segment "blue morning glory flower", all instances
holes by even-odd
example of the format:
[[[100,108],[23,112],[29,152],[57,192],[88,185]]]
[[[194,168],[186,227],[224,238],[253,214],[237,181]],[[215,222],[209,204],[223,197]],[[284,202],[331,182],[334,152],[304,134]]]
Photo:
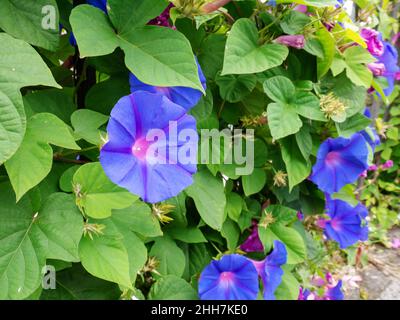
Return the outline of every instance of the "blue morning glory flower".
[[[381,143],[380,137],[375,129],[371,124],[369,127],[364,130],[363,129],[360,133],[371,147],[373,151],[375,150],[376,146],[380,145]],[[369,118],[371,118],[371,114],[369,109],[367,107],[364,112],[364,115]]]
[[[357,133],[348,139],[342,137],[334,138],[336,139],[329,138],[322,143],[318,151],[316,164],[313,166],[312,173],[310,177],[311,181],[318,185],[319,189],[329,194],[331,194],[338,191],[347,184],[355,182],[360,175],[368,168],[368,156],[369,152],[365,140],[361,134]]]
[[[89,4],[100,9],[106,13],[107,15],[107,0],[87,0],[87,4]]]
[[[253,265],[254,264],[262,280],[263,284],[263,296],[265,300],[275,300],[274,293],[280,284],[282,280],[283,273],[281,266],[285,264],[287,260],[287,252],[285,246],[282,242],[275,240],[274,243],[274,248],[272,252],[262,261],[253,261]]]
[[[396,81],[396,73],[400,72],[400,68],[398,64],[398,52],[395,46],[388,42],[384,42],[384,50],[383,55],[377,56],[378,62],[385,64],[385,71],[383,75],[387,79],[389,87],[384,90],[385,96],[390,96],[394,90],[394,86]]]
[[[100,154],[100,161],[107,176],[116,184],[127,189],[134,194],[139,195],[144,201],[152,203],[163,201],[176,195],[193,182],[192,175],[196,170],[198,138],[195,119],[191,116],[186,114],[186,110],[160,94],[138,91],[120,99],[113,109],[107,128],[108,136],[108,141],[102,148]]]
[[[366,241],[368,238],[368,227],[364,220],[368,213],[366,207],[359,203],[356,207],[353,207],[349,204],[341,200],[336,199],[334,200],[328,197],[327,202],[327,213],[331,219],[327,220],[319,220],[318,225],[324,228],[324,233],[326,237],[339,243],[340,248],[346,248],[354,244],[359,241]]]
[[[130,73],[129,80],[132,93],[140,90],[155,93],[160,93],[164,95],[173,102],[179,105],[188,110],[196,105],[199,101],[202,96],[202,92],[196,89],[185,87],[168,87],[152,86],[144,83],[139,80],[134,74]],[[204,89],[206,89],[206,79],[204,75],[198,62],[196,60],[198,67],[198,75]]]
[[[224,255],[220,260],[214,260],[205,268],[201,274],[198,287],[200,299],[203,300],[256,300],[259,290],[258,273],[252,262],[244,256],[236,254]]]
[[[342,280],[340,280],[335,287],[332,287],[328,289],[324,295],[324,300],[342,300],[344,299],[344,295],[341,289],[342,289]]]

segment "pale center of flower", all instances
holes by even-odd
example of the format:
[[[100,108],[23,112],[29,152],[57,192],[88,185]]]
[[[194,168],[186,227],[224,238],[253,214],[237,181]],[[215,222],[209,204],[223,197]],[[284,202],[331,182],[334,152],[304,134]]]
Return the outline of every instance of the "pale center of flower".
[[[337,219],[332,219],[330,223],[333,229],[337,231],[339,231],[341,228],[341,224],[339,220]]]
[[[224,283],[225,284],[229,284],[234,278],[234,274],[233,272],[225,271],[227,272],[222,272],[220,275],[220,282]]]
[[[136,140],[133,146],[132,147],[132,154],[136,157],[141,160],[145,160],[147,151],[150,145],[148,141],[147,142],[145,138],[141,138],[137,140]]]
[[[328,153],[326,157],[326,163],[329,165],[337,165],[340,161],[340,153],[336,151],[332,151]]]

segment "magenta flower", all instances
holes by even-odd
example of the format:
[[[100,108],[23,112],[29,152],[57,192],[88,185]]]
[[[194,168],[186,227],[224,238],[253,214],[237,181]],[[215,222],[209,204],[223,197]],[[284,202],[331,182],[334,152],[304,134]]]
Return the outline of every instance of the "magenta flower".
[[[324,229],[324,233],[326,237],[339,243],[340,248],[346,248],[354,244],[358,241],[366,241],[368,238],[368,226],[364,220],[369,212],[367,210],[363,205],[359,204],[355,207],[350,206],[349,204],[341,200],[331,200],[328,196],[327,203],[327,213],[330,218],[329,220],[319,219],[317,223],[318,226]]]
[[[258,273],[262,280],[263,286],[263,296],[265,300],[275,300],[275,292],[282,280],[283,273],[282,265],[286,264],[287,258],[287,251],[285,246],[282,242],[275,240],[274,243],[274,247],[272,251],[265,259],[261,261],[257,261],[253,260],[252,261]]]
[[[382,170],[383,168],[384,170],[392,168],[394,165],[393,161],[391,160],[386,161],[382,166]]]
[[[304,221],[304,214],[300,211],[298,211],[296,215],[297,215],[298,220],[302,221],[303,219]]]
[[[291,47],[293,47],[297,49],[303,49],[305,45],[305,39],[304,35],[283,35],[285,36],[281,36],[275,39],[274,42]]]
[[[382,39],[382,38],[379,32],[373,29],[367,28],[365,28],[361,30],[361,35],[364,39],[366,41],[368,50],[372,55],[377,56],[381,56],[384,52],[384,45]]]
[[[153,19],[148,22],[149,25],[153,25],[167,27],[171,28],[170,21],[169,22],[170,16],[170,9],[175,6],[171,3],[170,3],[166,9],[157,17]]]
[[[329,138],[324,142],[321,145],[318,151],[316,164],[313,167],[312,173],[310,177],[311,181],[318,185],[319,189],[329,194],[331,194],[338,191],[347,184],[355,182],[358,178],[368,167],[368,158],[369,152],[366,141],[361,134],[356,133],[350,139],[339,137],[335,139]]]
[[[373,63],[368,64],[368,65],[369,70],[375,75],[373,76],[383,76],[385,74],[386,70],[386,68],[384,64],[382,63],[378,63],[375,62]]]
[[[252,231],[250,235],[240,247],[240,249],[246,252],[264,252],[264,248],[258,234],[258,229],[257,222],[253,220],[252,227]]]
[[[299,5],[295,6],[293,10],[303,13],[307,13],[308,9],[309,8],[305,5]]]
[[[378,170],[378,166],[374,164],[372,164],[372,165],[368,167],[368,171],[377,171]]]
[[[258,272],[250,260],[243,256],[236,254],[224,255],[220,260],[214,260],[204,269],[200,276],[198,287],[199,296],[201,300],[256,300],[259,290]]]
[[[108,136],[108,141],[102,148],[100,154],[100,161],[107,176],[116,184],[127,189],[131,192],[140,196],[144,201],[153,203],[162,201],[176,195],[193,182],[192,174],[196,172],[197,150],[198,139],[195,119],[187,114],[185,109],[175,104],[163,95],[139,91],[124,97],[120,99],[111,112],[111,117],[107,128]]]

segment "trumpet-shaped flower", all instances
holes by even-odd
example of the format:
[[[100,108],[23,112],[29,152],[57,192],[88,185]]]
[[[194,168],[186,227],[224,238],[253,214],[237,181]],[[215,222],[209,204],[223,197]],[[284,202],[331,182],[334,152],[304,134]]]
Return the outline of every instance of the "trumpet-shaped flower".
[[[131,90],[131,92],[141,91],[140,90],[149,92],[154,93],[160,93],[164,95],[173,102],[179,105],[188,110],[195,106],[199,101],[202,96],[201,91],[191,88],[178,86],[176,87],[168,87],[152,86],[144,83],[139,80],[134,74],[130,73],[129,79]],[[197,62],[198,68],[198,75],[203,86],[206,90],[206,79],[203,73],[199,64]]]
[[[382,41],[382,37],[380,33],[377,31],[373,29],[367,28],[365,28],[361,30],[361,35],[364,39],[366,41],[368,50],[372,55],[377,56],[381,56],[384,52],[384,45]]]
[[[262,280],[263,284],[263,296],[265,300],[274,300],[275,298],[274,294],[276,290],[281,283],[283,274],[283,269],[280,267],[285,264],[287,260],[287,251],[285,246],[282,242],[275,240],[273,250],[264,260],[260,261],[252,261],[259,274]]]
[[[198,138],[195,119],[187,114],[185,109],[174,103],[162,95],[139,91],[120,99],[112,111],[110,120],[107,128],[108,136],[108,141],[102,148],[100,154],[100,161],[107,176],[116,184],[127,189],[131,192],[140,196],[144,201],[153,203],[162,201],[176,195],[193,182],[192,174],[196,172],[197,148]]]
[[[388,80],[388,87],[384,91],[386,96],[391,95],[394,90],[394,86],[397,78],[397,73],[400,72],[400,68],[398,64],[398,52],[395,46],[394,46],[388,42],[384,42],[384,50],[383,54],[378,57],[378,62],[383,64],[385,67],[385,71],[382,75]]]
[[[259,290],[258,274],[256,269],[251,261],[245,257],[237,254],[224,255],[220,260],[214,260],[205,268],[201,274],[198,287],[200,299],[203,300],[256,300]]]
[[[367,209],[361,204],[359,204],[355,207],[353,207],[347,203],[341,200],[336,200],[328,199],[327,204],[327,213],[331,219],[327,220],[319,220],[318,225],[324,229],[324,233],[326,237],[339,243],[340,248],[346,248],[354,244],[358,241],[366,241],[368,238],[368,227],[364,220],[368,213]]]
[[[252,230],[250,235],[240,247],[240,249],[246,252],[264,252],[264,248],[258,234],[258,226],[256,221],[253,221],[252,226]]]
[[[321,144],[317,156],[317,161],[313,168],[310,178],[314,183],[318,185],[319,189],[329,194],[331,194],[338,191],[347,184],[355,182],[360,175],[368,168],[368,156],[369,152],[365,140],[361,134],[357,133],[348,139],[340,137],[335,139],[329,138]]]

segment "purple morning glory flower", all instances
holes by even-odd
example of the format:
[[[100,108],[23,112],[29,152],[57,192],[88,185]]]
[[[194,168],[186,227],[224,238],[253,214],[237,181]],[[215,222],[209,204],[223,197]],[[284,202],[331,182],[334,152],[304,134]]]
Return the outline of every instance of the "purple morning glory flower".
[[[342,280],[339,280],[336,286],[328,288],[324,295],[323,299],[326,300],[342,300],[344,299],[344,295],[342,291]]]
[[[199,292],[199,296],[201,300],[256,300],[259,290],[258,273],[252,262],[245,257],[237,254],[224,255],[220,260],[214,260],[204,269],[200,276],[198,288]]]
[[[327,213],[331,219],[327,220],[320,219],[317,224],[324,229],[324,233],[326,237],[339,243],[340,249],[346,248],[354,244],[358,241],[366,241],[368,238],[368,228],[364,220],[368,213],[366,207],[359,203],[355,208],[343,201],[337,199],[333,200],[328,197],[327,202]]]
[[[395,46],[394,46],[388,42],[384,42],[384,51],[382,55],[377,57],[379,63],[384,64],[385,68],[383,75],[387,80],[389,86],[384,91],[386,96],[391,95],[394,90],[394,86],[396,81],[396,76],[399,71],[400,73],[400,68],[398,64],[398,52]]]
[[[169,22],[170,16],[170,9],[175,6],[171,3],[170,3],[166,9],[157,17],[153,19],[148,22],[149,25],[155,25],[160,26],[167,27],[171,28],[170,21]]]
[[[362,172],[364,172],[368,167],[368,156],[369,152],[365,140],[361,134],[357,133],[348,139],[342,137],[334,138],[336,139],[329,138],[322,143],[318,151],[316,164],[313,166],[312,173],[310,177],[311,181],[318,185],[319,189],[329,194],[337,192],[343,187],[348,184],[356,181]]]
[[[293,47],[297,49],[303,49],[305,45],[305,39],[304,35],[284,35],[275,39],[274,42],[291,47]]]
[[[202,92],[198,90],[192,88],[184,87],[176,86],[178,87],[166,87],[152,86],[144,83],[139,80],[134,74],[130,73],[129,80],[132,93],[140,90],[155,93],[160,93],[164,95],[173,102],[179,105],[188,110],[195,106],[199,101],[202,96]],[[196,60],[198,67],[198,73],[199,77],[204,89],[206,89],[206,79],[204,75],[198,62]]]
[[[386,68],[384,64],[382,63],[378,63],[375,62],[373,63],[368,64],[368,65],[369,70],[375,75],[373,76],[383,76],[385,74],[386,70]]]
[[[262,280],[263,284],[263,296],[265,300],[275,300],[274,293],[282,281],[282,277],[284,272],[281,267],[281,266],[285,264],[287,260],[287,252],[285,246],[282,242],[275,240],[274,243],[274,249],[264,260],[260,261],[256,261],[252,260],[255,267]]]
[[[193,183],[192,174],[196,172],[197,148],[198,138],[195,119],[187,114],[185,109],[174,103],[162,95],[142,91],[138,91],[120,99],[113,109],[107,129],[108,135],[108,141],[102,148],[100,154],[100,161],[107,176],[116,184],[127,189],[131,192],[140,196],[144,201],[153,203],[162,201],[176,195],[185,188]]]
[[[382,41],[382,37],[380,33],[377,31],[373,29],[367,28],[363,28],[361,31],[361,35],[365,41],[366,41],[368,50],[372,55],[377,56],[381,56],[384,52],[384,45]]]
[[[252,231],[250,235],[240,247],[240,249],[246,252],[264,252],[264,248],[258,234],[258,229],[257,222],[253,220],[252,227]]]

